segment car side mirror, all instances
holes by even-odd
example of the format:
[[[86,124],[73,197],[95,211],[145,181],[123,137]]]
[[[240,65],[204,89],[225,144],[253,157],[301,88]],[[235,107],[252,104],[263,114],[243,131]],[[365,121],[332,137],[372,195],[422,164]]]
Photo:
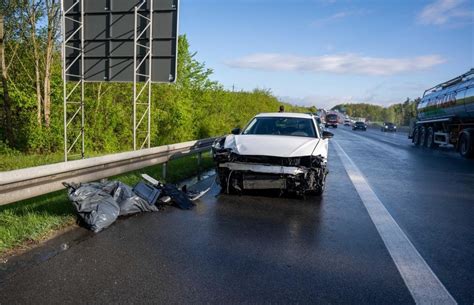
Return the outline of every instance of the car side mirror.
[[[232,129],[231,133],[235,135],[239,135],[241,133],[241,129],[239,128],[236,128]]]
[[[323,139],[328,139],[333,137],[335,135],[332,133],[327,131],[323,131],[322,135]]]

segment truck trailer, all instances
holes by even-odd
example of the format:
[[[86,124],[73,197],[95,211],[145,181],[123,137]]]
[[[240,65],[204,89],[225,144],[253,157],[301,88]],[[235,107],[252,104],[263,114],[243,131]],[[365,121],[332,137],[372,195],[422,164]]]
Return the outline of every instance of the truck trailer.
[[[423,97],[417,107],[417,118],[411,125],[409,136],[415,145],[429,148],[444,147],[451,147],[457,149],[462,156],[468,158],[474,158],[474,67],[466,73],[426,90],[423,95]]]

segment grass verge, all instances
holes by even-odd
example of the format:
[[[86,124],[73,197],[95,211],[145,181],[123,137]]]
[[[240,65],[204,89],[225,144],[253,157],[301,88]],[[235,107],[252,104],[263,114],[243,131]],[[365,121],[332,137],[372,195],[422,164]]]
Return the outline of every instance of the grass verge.
[[[64,160],[64,154],[60,152],[61,153],[45,154],[24,154],[20,153],[6,154],[2,154],[0,160],[0,171],[7,171],[38,166],[63,162]],[[89,158],[101,156],[106,155],[106,153],[101,153],[91,152],[85,157]],[[75,160],[80,157],[76,157],[76,159],[70,159]]]
[[[75,212],[72,205],[69,201],[65,190],[55,192],[0,207],[0,257],[17,249],[27,248],[33,244],[48,238],[55,232],[75,223]],[[197,174],[198,169],[197,162],[197,156],[189,156],[170,161],[167,168],[167,182],[174,183]],[[150,167],[109,178],[109,180],[119,180],[132,186],[141,180],[141,174],[145,173],[162,181],[162,165],[158,165]],[[201,169],[210,169],[213,165],[212,159],[209,153],[205,153],[202,157]]]

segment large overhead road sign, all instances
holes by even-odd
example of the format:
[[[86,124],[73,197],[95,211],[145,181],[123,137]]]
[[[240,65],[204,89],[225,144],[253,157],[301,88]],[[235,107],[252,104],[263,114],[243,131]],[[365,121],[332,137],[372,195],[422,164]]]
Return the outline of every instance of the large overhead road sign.
[[[179,0],[161,0],[147,1],[141,6],[142,0],[83,0],[84,50],[84,81],[95,82],[105,81],[116,82],[134,82],[134,39],[135,7],[140,6],[139,15],[144,16],[138,20],[138,26],[144,34],[137,38],[137,44],[145,46],[138,49],[137,60],[144,60],[144,64],[140,66],[137,81],[146,81],[146,77],[141,75],[149,75],[149,66],[146,54],[149,44],[150,29],[146,20],[152,19],[152,59],[151,70],[152,82],[172,82],[176,81],[177,55],[178,21]],[[80,22],[81,16],[81,5],[74,5],[75,0],[64,0],[65,7],[71,9],[65,12],[65,36],[71,39],[67,42],[74,48],[66,48],[66,64],[71,66],[67,76],[67,81],[78,81],[76,74],[80,76],[81,62],[80,52],[81,40]],[[149,4],[153,2],[153,9]]]

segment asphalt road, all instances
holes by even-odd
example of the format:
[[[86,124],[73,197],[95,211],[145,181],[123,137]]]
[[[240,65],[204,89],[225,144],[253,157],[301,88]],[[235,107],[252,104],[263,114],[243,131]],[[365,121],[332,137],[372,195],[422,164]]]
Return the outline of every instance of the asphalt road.
[[[258,196],[233,196],[220,194],[218,185],[200,200],[194,210],[186,211],[170,208],[157,213],[138,215],[121,220],[100,234],[94,235],[82,229],[73,230],[22,256],[14,258],[0,269],[0,304],[30,303],[67,304],[72,303],[103,304],[212,303],[216,304],[251,303],[370,304],[413,304],[418,290],[434,294],[420,279],[423,273],[436,280],[458,304],[474,304],[474,161],[463,159],[450,150],[427,150],[413,147],[404,134],[383,133],[378,130],[356,131],[340,126],[331,140],[327,189],[322,197],[294,198],[279,198],[269,194]],[[383,233],[387,224],[409,242],[399,240],[393,248],[394,233]],[[386,217],[380,222],[380,215],[369,213],[374,207],[383,209]],[[421,272],[413,275],[402,271],[405,266]],[[415,251],[420,257],[404,256],[405,251]],[[397,253],[404,257],[397,261]],[[201,186],[211,182],[205,179]]]

